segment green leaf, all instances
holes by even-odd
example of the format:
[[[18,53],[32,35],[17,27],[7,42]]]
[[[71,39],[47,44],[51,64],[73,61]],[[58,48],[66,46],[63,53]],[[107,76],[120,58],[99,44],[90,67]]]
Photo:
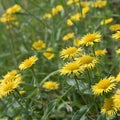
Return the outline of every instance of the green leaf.
[[[48,105],[48,106],[45,111],[43,116],[42,116],[41,120],[46,120],[50,114],[54,109],[56,105],[57,101],[56,103],[56,100],[51,101]]]
[[[72,118],[72,120],[86,120],[85,114],[88,112],[91,106],[90,105],[86,105],[82,107],[81,107],[79,111],[78,109],[77,113],[76,111]]]

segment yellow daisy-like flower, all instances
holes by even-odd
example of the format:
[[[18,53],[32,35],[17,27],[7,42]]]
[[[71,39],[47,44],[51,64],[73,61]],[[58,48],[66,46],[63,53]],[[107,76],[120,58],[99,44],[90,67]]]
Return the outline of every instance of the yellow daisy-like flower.
[[[0,98],[1,98],[9,94],[14,91],[18,86],[19,88],[19,86],[22,82],[22,78],[21,74],[15,73],[13,75],[13,71],[8,73],[3,77],[3,78],[0,83]]]
[[[107,93],[111,91],[111,90],[115,88],[116,84],[115,82],[115,78],[113,77],[108,77],[110,78],[105,78],[100,80],[99,82],[92,86],[92,90],[95,95],[101,95],[103,93]]]
[[[106,19],[102,21],[101,20],[101,25],[105,25],[111,23],[113,20],[113,18],[108,18],[110,19]]]
[[[93,33],[89,33],[83,37],[81,43],[84,45],[89,46],[93,46],[94,44],[94,42],[101,42],[101,34],[97,32]]]
[[[17,12],[21,11],[22,8],[20,8],[22,7],[16,4],[15,5],[7,9],[6,12],[8,14],[13,14]]]
[[[98,59],[89,55],[83,55],[82,57],[76,58],[74,59],[77,61],[83,66],[84,66],[84,68],[90,69],[94,68],[97,63],[98,63]]]
[[[67,3],[67,5],[72,5],[74,3],[78,3],[80,1],[78,0],[68,0]]]
[[[79,3],[79,0],[76,4],[77,6],[88,7],[89,6],[89,2],[84,1],[80,1]]]
[[[106,54],[107,52],[107,50],[105,49],[103,50],[95,50],[95,55],[98,56],[102,56]]]
[[[55,57],[55,55],[52,51],[52,48],[47,48],[46,52],[43,53],[44,56],[49,60],[50,60]]]
[[[20,90],[19,93],[21,95],[25,94],[27,92],[23,90]]]
[[[47,14],[44,14],[43,18],[45,19],[49,19],[53,16],[49,13],[45,13]]]
[[[63,49],[60,53],[60,57],[64,59],[69,58],[70,58],[70,59],[75,57],[76,55],[80,55],[82,51],[82,49],[80,48],[72,47],[68,47],[70,48]]]
[[[107,0],[101,1],[103,0],[99,0],[95,2],[93,2],[92,7],[99,8],[105,7],[107,4]]]
[[[46,44],[41,40],[37,40],[39,41],[34,42],[32,45],[33,48],[40,51],[41,50],[45,48],[46,46]]]
[[[74,37],[74,32],[70,33],[69,33],[63,37],[63,41],[66,41]]]
[[[71,19],[67,19],[66,23],[67,23],[68,26],[72,26],[74,24]]]
[[[116,54],[120,54],[120,49],[117,49],[116,52]]]
[[[109,117],[116,114],[117,113],[117,109],[115,107],[112,96],[111,98],[107,98],[104,100],[104,104],[102,108],[101,109],[101,113],[106,113],[107,117]]]
[[[74,61],[69,63],[68,63],[63,66],[60,70],[61,75],[73,75],[78,76],[79,74],[84,72],[84,67],[81,66],[79,62]]]
[[[74,38],[73,45],[78,47],[82,45],[82,42],[80,38],[76,38],[75,40]]]
[[[35,63],[38,59],[38,57],[36,56],[31,56],[31,57],[25,60],[19,65],[19,69],[22,70],[23,70],[30,67],[34,64],[35,64]]]
[[[63,6],[62,5],[58,5],[54,8],[52,8],[52,15],[55,16],[56,15],[63,10]]]
[[[117,110],[120,110],[120,89],[117,89],[117,90],[113,96],[112,98],[113,98],[114,105]]]
[[[120,31],[116,31],[118,32],[114,34],[111,36],[116,40],[120,40]]]
[[[55,90],[59,88],[59,84],[56,82],[50,81],[48,81],[43,84],[43,88],[50,90]]]
[[[112,31],[119,31],[120,29],[120,24],[113,24],[115,25],[112,25],[108,28]]]
[[[90,8],[89,7],[86,7],[82,8],[82,17],[86,17],[84,16],[89,12]]]
[[[80,21],[80,20],[82,16],[80,13],[76,13],[69,18],[73,21]]]

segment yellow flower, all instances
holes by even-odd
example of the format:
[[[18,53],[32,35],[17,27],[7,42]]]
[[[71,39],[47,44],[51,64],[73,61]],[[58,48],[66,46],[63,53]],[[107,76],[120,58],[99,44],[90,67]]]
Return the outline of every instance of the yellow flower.
[[[41,40],[37,40],[39,41],[34,42],[32,46],[33,48],[40,51],[41,50],[45,48],[46,46],[46,44]]]
[[[50,60],[55,57],[55,55],[52,51],[52,48],[47,48],[46,52],[43,53],[44,56],[49,60]]]
[[[72,26],[74,24],[71,19],[68,19],[66,22],[68,26]]]
[[[22,8],[18,5],[16,3],[15,5],[7,9],[6,12],[8,14],[13,14],[18,12],[21,11]]]
[[[101,20],[101,25],[105,25],[111,23],[113,20],[113,18],[109,18],[107,19],[106,19],[102,21]]]
[[[84,67],[80,66],[80,63],[75,61],[71,62],[70,62],[64,65],[60,70],[61,75],[72,75],[70,74],[77,76],[81,73],[85,72],[84,71]]]
[[[19,93],[20,94],[22,95],[26,93],[26,91],[22,90],[20,90]]]
[[[73,45],[78,47],[82,45],[82,43],[81,39],[77,38],[78,39],[74,39],[73,44]]]
[[[48,81],[43,84],[43,88],[50,90],[55,90],[59,88],[59,84],[56,82],[50,81]]]
[[[97,32],[93,33],[89,33],[85,35],[82,39],[82,41],[81,41],[83,45],[89,46],[93,46],[94,44],[94,42],[101,42],[101,34]]]
[[[101,8],[107,5],[107,0],[101,1],[103,0],[99,0],[95,2],[93,2],[92,7],[99,8]]]
[[[78,3],[80,1],[78,0],[68,0],[67,3],[67,5],[72,5],[74,3]]]
[[[4,23],[9,22],[15,23],[14,22],[16,19],[16,17],[9,14],[5,14],[7,13],[3,14],[1,18],[0,17],[0,22]]]
[[[113,96],[112,98],[113,98],[114,105],[117,110],[120,110],[120,89],[117,89],[117,90]]]
[[[69,33],[63,37],[63,40],[66,41],[74,37],[74,32],[70,33]]]
[[[116,77],[116,82],[120,82],[120,72],[119,72]]]
[[[115,40],[119,40],[120,38],[120,31],[116,31],[118,32],[112,35],[112,36]]]
[[[107,53],[106,49],[102,50],[96,50],[95,53],[96,56],[102,56],[106,54]]]
[[[80,13],[77,13],[73,15],[69,18],[73,21],[80,21],[80,20],[82,16]]]
[[[0,98],[1,98],[9,94],[14,91],[18,86],[19,88],[19,86],[22,82],[22,77],[20,73],[19,75],[16,71],[12,71],[10,72],[9,72],[5,75],[1,81],[0,86]]]
[[[76,58],[74,59],[80,63],[80,65],[84,66],[84,68],[90,69],[94,68],[97,63],[98,63],[98,59],[89,55],[83,55],[82,57]]]
[[[45,19],[49,19],[53,16],[49,13],[45,13],[47,14],[44,14],[43,18]]]
[[[57,5],[56,8],[57,11],[60,12],[63,10],[63,6],[61,5]]]
[[[90,8],[89,7],[86,7],[82,8],[82,17],[86,17],[84,16],[89,12]]]
[[[110,78],[106,78],[102,79],[96,84],[92,86],[92,90],[95,95],[99,95],[103,93],[107,93],[110,92],[114,87],[115,89],[116,83],[115,82],[115,78],[113,77],[108,77]]]
[[[72,59],[73,58],[77,55],[80,55],[82,50],[80,49],[82,48],[70,47],[69,48],[63,49],[60,53],[61,58],[65,59],[68,58]]]
[[[116,52],[118,54],[120,54],[120,49],[117,49]]]
[[[87,7],[89,6],[89,2],[84,1],[80,1],[79,3],[79,1],[75,3],[77,7],[78,6]]]
[[[55,16],[56,15],[63,10],[63,6],[62,5],[58,5],[54,8],[52,8],[52,15]]]
[[[38,57],[36,56],[31,56],[31,57],[25,60],[19,65],[19,69],[22,70],[23,70],[30,67],[34,64],[35,64],[35,63],[38,59]]]
[[[104,104],[102,108],[101,109],[101,113],[106,113],[107,117],[114,115],[117,113],[117,110],[114,105],[114,104],[112,96],[111,98],[107,98],[104,100]]]
[[[108,28],[112,31],[116,31],[120,30],[120,24],[114,24],[115,25],[112,25]]]

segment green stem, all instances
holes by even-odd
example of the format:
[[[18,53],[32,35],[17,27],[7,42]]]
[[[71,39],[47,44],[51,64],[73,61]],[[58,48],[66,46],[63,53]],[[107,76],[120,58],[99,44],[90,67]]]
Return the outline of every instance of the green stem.
[[[91,89],[92,82],[89,71],[87,68],[87,73],[89,81],[89,89]]]
[[[87,102],[84,97],[79,87],[79,84],[77,79],[76,76],[74,77],[78,91],[85,104],[87,104]]]

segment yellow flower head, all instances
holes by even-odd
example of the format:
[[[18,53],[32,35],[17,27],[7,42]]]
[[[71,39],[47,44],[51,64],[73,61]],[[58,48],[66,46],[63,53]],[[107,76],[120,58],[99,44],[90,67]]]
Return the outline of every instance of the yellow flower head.
[[[44,14],[43,18],[45,19],[49,19],[53,16],[49,13],[45,13],[47,14]]]
[[[82,16],[80,13],[77,13],[73,15],[69,18],[73,21],[80,21],[80,20]]]
[[[20,90],[19,93],[20,94],[22,95],[26,93],[26,91],[22,90]]]
[[[116,54],[120,54],[120,48],[116,50]]]
[[[74,24],[71,19],[67,19],[66,23],[67,23],[68,26],[72,26]]]
[[[96,56],[102,56],[106,54],[107,52],[107,50],[105,49],[103,50],[96,50],[95,53]]]
[[[89,33],[84,36],[83,36],[82,40],[82,44],[88,46],[93,46],[94,44],[94,42],[101,42],[101,34],[97,32],[93,33]]]
[[[18,12],[21,11],[22,8],[20,8],[22,7],[16,4],[15,5],[7,9],[6,12],[8,14],[13,14]]]
[[[120,29],[120,24],[113,24],[115,25],[112,25],[108,28],[112,31],[119,31]]]
[[[74,59],[77,61],[83,66],[84,66],[84,68],[90,69],[94,68],[97,63],[98,63],[98,59],[89,55],[82,55],[84,56]]]
[[[84,16],[89,12],[90,8],[89,7],[86,7],[82,8],[82,17],[86,17]]]
[[[70,33],[69,33],[63,37],[63,41],[66,41],[74,37],[74,32]]]
[[[38,59],[38,57],[36,56],[31,56],[31,57],[25,60],[19,65],[19,69],[22,70],[23,70],[30,67],[34,64],[35,64],[35,63]]]
[[[73,45],[78,47],[82,45],[82,43],[81,39],[77,38],[75,40],[74,38]]]
[[[47,48],[46,52],[43,53],[44,56],[49,60],[50,60],[55,57],[55,55],[52,51],[52,48]]]
[[[22,82],[22,78],[21,74],[19,74],[15,71],[10,71],[12,72],[8,72],[3,78],[3,80],[1,80],[0,87],[0,98],[1,98],[9,94],[14,91],[18,86],[19,88],[19,86]]]
[[[66,59],[66,58],[70,58],[70,59],[75,57],[76,55],[80,55],[82,50],[81,49],[81,48],[72,47],[68,47],[68,48],[62,50],[60,53],[61,58]]]
[[[67,5],[73,5],[71,4],[77,3],[80,1],[78,0],[68,0],[67,3]]]
[[[52,15],[55,16],[56,15],[63,10],[63,6],[62,5],[58,5],[54,8],[52,8]]]
[[[34,42],[32,45],[33,48],[40,51],[41,50],[45,48],[46,46],[46,44],[41,40],[37,40],[39,41]]]
[[[63,10],[63,6],[61,5],[57,5],[56,8],[57,11],[60,12]]]
[[[101,95],[102,93],[106,93],[110,92],[114,87],[115,89],[116,83],[115,82],[115,78],[113,77],[108,77],[110,78],[105,78],[100,80],[97,84],[92,86],[92,90],[95,95]]]
[[[113,96],[112,98],[113,98],[114,105],[117,110],[120,110],[120,89],[117,89],[117,90]]]
[[[116,31],[118,32],[114,34],[111,36],[116,40],[120,40],[120,31]]]
[[[61,75],[73,75],[78,76],[79,74],[84,72],[84,67],[80,66],[80,63],[75,61],[68,63],[63,66],[60,70]]]
[[[111,98],[107,98],[104,100],[104,104],[102,108],[101,109],[101,113],[106,113],[107,117],[114,115],[117,113],[117,110],[114,105],[114,104],[112,96]]]
[[[50,81],[48,81],[43,84],[43,88],[50,90],[55,90],[59,88],[59,84],[56,82]]]
[[[79,3],[79,0],[78,1],[77,3],[76,1],[76,6],[88,7],[89,6],[89,2],[87,1],[80,1]]]
[[[111,23],[113,20],[113,18],[108,18],[110,19],[106,19],[102,21],[101,20],[101,25],[105,25]]]
[[[99,8],[101,8],[107,5],[107,0],[99,0],[95,2],[93,2],[92,7]]]

